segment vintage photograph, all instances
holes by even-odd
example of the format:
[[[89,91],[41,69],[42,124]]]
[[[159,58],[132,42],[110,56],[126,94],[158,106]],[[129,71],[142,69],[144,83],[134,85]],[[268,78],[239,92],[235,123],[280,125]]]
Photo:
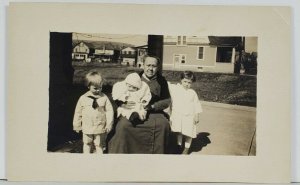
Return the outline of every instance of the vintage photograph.
[[[257,6],[220,6],[164,4],[54,3],[12,3],[9,7],[7,89],[7,175],[8,181],[101,182],[194,182],[205,182],[286,183],[290,182],[290,155],[292,64],[293,59],[292,12],[291,7]]]
[[[159,35],[112,34],[92,33],[76,33],[50,32],[50,78],[49,95],[48,152],[110,154],[165,154],[188,155],[221,155],[256,156],[256,129],[257,75],[258,37],[235,36]]]

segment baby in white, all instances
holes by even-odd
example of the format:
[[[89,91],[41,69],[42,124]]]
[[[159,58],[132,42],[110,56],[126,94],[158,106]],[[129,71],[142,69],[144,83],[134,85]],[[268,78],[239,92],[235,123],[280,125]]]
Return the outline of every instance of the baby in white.
[[[121,102],[126,104],[128,102],[134,102],[135,104],[133,107],[119,106],[117,110],[117,117],[121,116],[121,115],[125,117],[130,121],[135,123],[138,119],[142,121],[145,120],[147,111],[145,111],[144,107],[147,106],[151,99],[151,94],[149,86],[144,82],[141,80],[140,76],[136,73],[131,73],[126,77],[124,81],[118,82],[113,86],[112,93],[113,100],[117,101],[121,101]]]

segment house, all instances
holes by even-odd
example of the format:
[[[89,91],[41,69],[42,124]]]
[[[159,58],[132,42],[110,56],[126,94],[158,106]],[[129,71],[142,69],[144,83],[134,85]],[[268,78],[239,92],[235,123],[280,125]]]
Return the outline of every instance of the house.
[[[135,47],[137,52],[136,59],[137,63],[136,61],[136,66],[139,68],[143,68],[144,64],[144,59],[148,52],[148,45],[143,45],[145,46],[139,46]]]
[[[117,62],[120,56],[120,51],[127,46],[123,43],[112,42],[106,41],[73,41],[73,48],[72,59],[75,61],[82,61],[87,62],[91,61],[100,62]]]
[[[109,45],[102,45],[104,46],[98,47],[96,48],[93,57],[94,55],[94,61],[103,62],[109,62],[113,61],[114,56],[115,52],[115,51],[113,47]]]
[[[233,73],[235,68],[235,63],[238,57],[240,51],[244,50],[247,52],[248,50],[252,52],[257,55],[257,37],[219,37],[211,36],[207,37],[191,36],[164,36],[163,51],[163,68],[167,70],[186,70],[197,71],[212,72]]]
[[[91,46],[88,46],[87,43],[81,42],[77,44],[73,47],[72,59],[76,61],[89,61],[91,60],[87,58],[90,58],[91,52],[92,54]]]
[[[209,36],[210,45],[213,46],[217,47],[216,56],[216,64],[214,68],[204,68],[203,71],[212,72],[233,73],[234,71],[234,66],[236,58],[238,54],[237,50],[241,50],[244,46],[243,45],[242,37],[223,37]]]
[[[133,47],[127,47],[121,50],[122,63],[121,61],[122,66],[123,65],[130,66],[135,66],[136,64],[136,52],[137,52],[135,48]]]
[[[165,36],[163,44],[163,68],[171,70],[193,70],[195,71],[203,69],[203,67],[215,67],[216,63],[216,56],[217,46],[211,46],[208,37],[186,36]]]
[[[148,49],[148,45],[143,45],[141,46],[131,47],[127,47],[122,50],[121,51],[121,56],[122,60],[121,64],[123,65],[130,66],[135,66],[139,68],[143,68],[144,58],[147,54]]]
[[[257,66],[256,60],[257,56],[257,37],[220,37],[210,36],[209,39],[211,45],[217,46],[217,55],[216,66],[215,68],[207,69],[204,71],[214,72],[235,73],[239,73],[256,74]],[[241,64],[240,58],[243,54],[243,64]]]

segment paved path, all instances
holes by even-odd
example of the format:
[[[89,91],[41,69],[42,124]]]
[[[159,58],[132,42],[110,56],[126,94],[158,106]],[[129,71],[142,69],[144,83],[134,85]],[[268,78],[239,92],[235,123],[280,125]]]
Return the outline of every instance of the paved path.
[[[250,107],[233,105],[209,102],[202,102],[203,109],[203,113],[201,113],[201,118],[199,123],[197,129],[199,133],[197,138],[193,140],[191,151],[191,155],[240,155],[244,156],[256,154],[256,140],[255,136],[256,132],[256,108]],[[69,152],[73,153],[82,152],[82,145],[81,141],[73,141],[65,144],[58,148],[57,152]],[[173,144],[175,141],[173,139]]]
[[[197,139],[194,140],[192,146],[192,154],[196,154],[223,155],[255,155],[256,151],[256,140],[255,136],[256,130],[256,108],[243,106],[232,105],[208,102],[202,102],[203,109],[203,113],[201,115],[201,119],[197,129],[200,133]]]

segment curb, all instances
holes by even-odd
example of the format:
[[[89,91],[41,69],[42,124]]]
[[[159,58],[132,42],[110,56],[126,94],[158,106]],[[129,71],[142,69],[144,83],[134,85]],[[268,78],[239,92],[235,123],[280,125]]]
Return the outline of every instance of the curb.
[[[220,103],[212,102],[204,101],[200,101],[202,105],[206,106],[210,106],[219,108],[223,108],[235,110],[239,110],[252,112],[256,112],[256,107],[252,107],[246,106],[235,105]]]

